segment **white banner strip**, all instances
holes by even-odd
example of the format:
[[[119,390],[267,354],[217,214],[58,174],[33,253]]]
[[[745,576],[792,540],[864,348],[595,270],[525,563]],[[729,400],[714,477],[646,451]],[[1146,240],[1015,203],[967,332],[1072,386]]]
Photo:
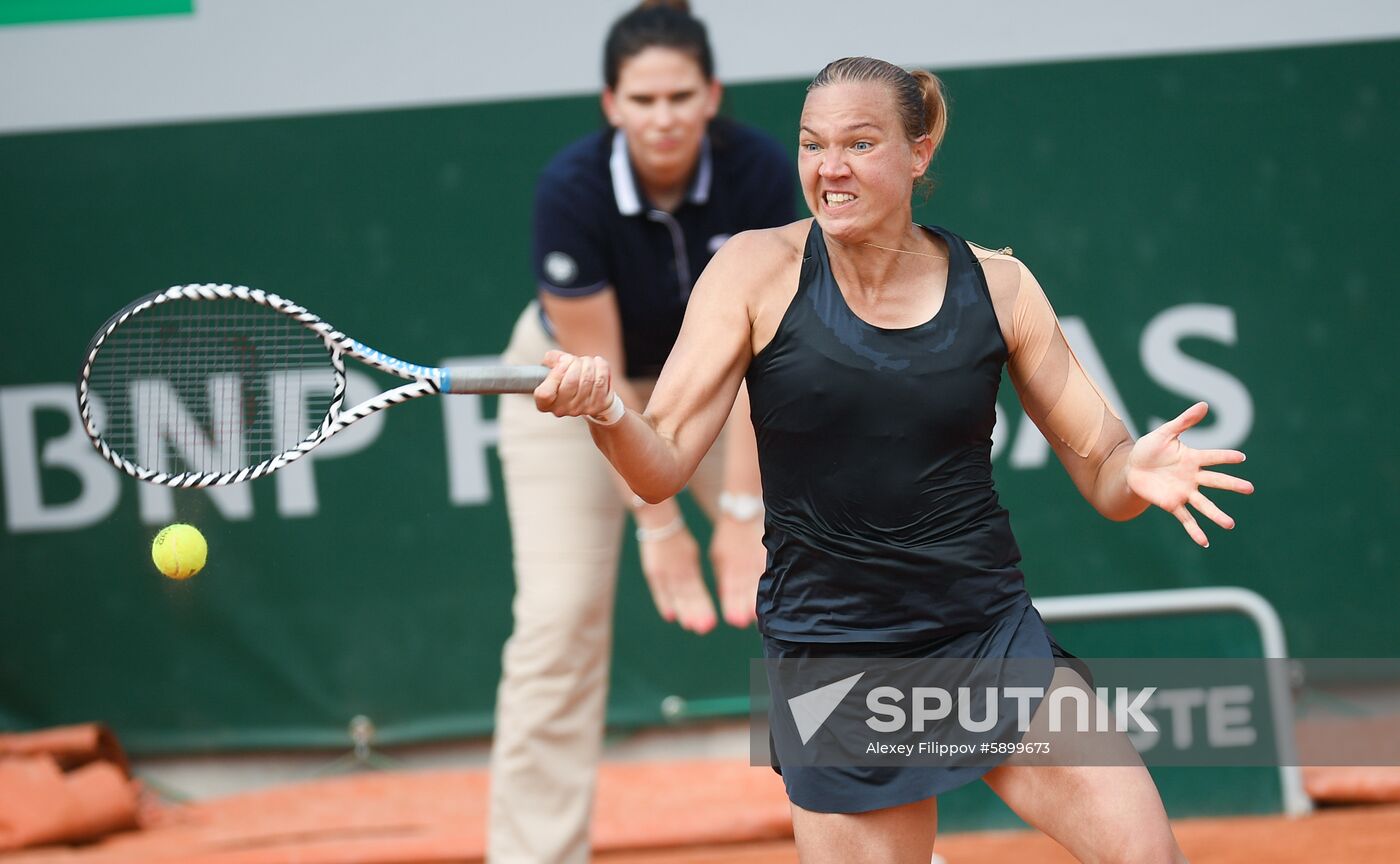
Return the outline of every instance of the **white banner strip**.
[[[474,0],[198,0],[193,15],[0,27],[0,133],[406,107],[595,92],[600,87],[602,42],[608,23],[633,2],[496,3]],[[1105,0],[991,0],[980,4],[909,0],[853,5],[845,0],[696,0],[692,7],[709,24],[723,81],[734,82],[811,76],[823,63],[840,56],[866,54],[938,70],[1042,61],[1215,51],[1400,38],[1400,4],[1378,0],[1334,0],[1323,5],[1305,0],[1183,0],[1170,4]]]

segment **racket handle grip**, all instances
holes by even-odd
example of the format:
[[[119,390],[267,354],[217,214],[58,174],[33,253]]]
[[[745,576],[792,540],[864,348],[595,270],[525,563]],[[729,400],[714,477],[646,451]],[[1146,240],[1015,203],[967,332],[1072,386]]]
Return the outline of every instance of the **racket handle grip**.
[[[449,393],[468,394],[531,393],[549,374],[549,368],[542,366],[479,366],[474,365],[442,368],[442,390]]]

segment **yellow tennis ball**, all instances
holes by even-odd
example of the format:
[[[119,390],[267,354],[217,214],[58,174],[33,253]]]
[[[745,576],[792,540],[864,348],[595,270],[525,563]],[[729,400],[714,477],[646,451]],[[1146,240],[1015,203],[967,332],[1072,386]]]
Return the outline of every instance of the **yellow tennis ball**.
[[[207,544],[205,538],[196,528],[189,524],[177,523],[163,528],[153,539],[151,554],[156,567],[167,577],[180,580],[189,578],[199,572],[207,561]]]

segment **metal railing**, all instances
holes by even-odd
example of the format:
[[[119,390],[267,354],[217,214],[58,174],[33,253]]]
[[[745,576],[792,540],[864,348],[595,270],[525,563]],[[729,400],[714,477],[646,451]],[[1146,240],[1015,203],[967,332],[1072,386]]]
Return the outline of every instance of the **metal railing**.
[[[1240,587],[1209,587],[1064,596],[1037,599],[1034,604],[1045,621],[1081,621],[1150,616],[1183,615],[1219,612],[1236,612],[1251,618],[1258,630],[1265,659],[1286,660],[1288,656],[1282,623],[1274,607],[1258,593]],[[1312,803],[1304,788],[1301,769],[1298,765],[1290,680],[1286,663],[1268,663],[1267,668],[1269,699],[1277,744],[1281,787],[1284,810],[1289,815],[1303,815],[1312,811]]]

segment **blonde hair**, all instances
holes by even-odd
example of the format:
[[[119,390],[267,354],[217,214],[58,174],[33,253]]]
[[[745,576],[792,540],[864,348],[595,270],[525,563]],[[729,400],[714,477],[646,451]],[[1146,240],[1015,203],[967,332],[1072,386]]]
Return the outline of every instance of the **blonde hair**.
[[[948,103],[943,84],[936,75],[921,69],[909,71],[886,61],[869,57],[848,57],[833,61],[822,68],[807,88],[808,92],[830,84],[872,82],[886,85],[892,94],[906,135],[911,142],[928,135],[936,152],[946,132],[948,123]],[[928,184],[928,179],[922,178],[919,185]]]

